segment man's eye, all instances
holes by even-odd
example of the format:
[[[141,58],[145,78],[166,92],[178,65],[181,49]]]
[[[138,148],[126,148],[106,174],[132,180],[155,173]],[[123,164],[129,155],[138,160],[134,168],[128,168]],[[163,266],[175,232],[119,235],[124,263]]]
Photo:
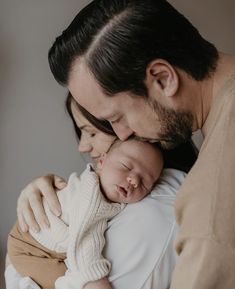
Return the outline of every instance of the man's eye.
[[[97,134],[93,133],[88,134],[91,136],[89,137],[95,137],[95,135]]]

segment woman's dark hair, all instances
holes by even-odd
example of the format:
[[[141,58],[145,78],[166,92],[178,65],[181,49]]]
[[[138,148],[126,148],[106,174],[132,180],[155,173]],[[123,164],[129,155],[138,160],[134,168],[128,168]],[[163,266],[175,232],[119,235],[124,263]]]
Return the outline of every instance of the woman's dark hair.
[[[68,92],[66,99],[65,106],[66,104],[66,109],[68,113],[72,120],[76,134],[79,140],[81,137],[81,131],[77,125],[72,112],[72,101],[74,104],[85,118],[95,127],[99,130],[107,134],[111,135],[116,136],[115,132],[113,130],[111,125],[108,121],[102,120],[98,120],[91,114],[78,103],[74,100],[70,92]]]
[[[174,66],[183,70],[196,80],[202,80],[208,77],[216,68],[218,57],[218,52],[214,45],[210,43],[201,36],[198,31],[187,19],[165,0],[95,0],[80,11],[66,30],[55,41],[49,52],[49,62],[51,70],[56,80],[63,85],[67,85],[70,72],[75,59],[83,57],[94,76],[107,95],[112,95],[126,90],[136,95],[147,96],[147,90],[144,83],[147,65],[154,59],[164,59]]]
[[[164,168],[173,168],[188,172],[194,164],[197,158],[198,151],[192,141],[187,142],[180,145],[176,148],[169,150],[163,150],[157,143],[156,146],[160,148],[163,154],[164,162]],[[81,137],[81,131],[77,125],[74,118],[71,107],[72,101],[74,103],[85,118],[95,127],[99,130],[103,131],[105,133],[115,136],[115,133],[112,128],[108,121],[102,121],[98,120],[75,101],[69,92],[66,99],[66,108],[72,120],[78,141]]]
[[[173,149],[169,150],[166,150],[162,149],[163,156],[164,162],[164,167],[167,168],[172,168],[181,170],[187,173],[188,173],[196,161],[198,156],[198,150],[192,141],[193,140],[189,140],[188,142],[182,143],[177,147]]]

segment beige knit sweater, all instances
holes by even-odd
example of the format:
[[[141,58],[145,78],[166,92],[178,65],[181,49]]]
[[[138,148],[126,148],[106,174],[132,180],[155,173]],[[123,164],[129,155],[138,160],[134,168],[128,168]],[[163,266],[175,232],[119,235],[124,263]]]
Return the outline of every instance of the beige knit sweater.
[[[186,178],[177,196],[175,205],[177,220],[180,226],[180,231],[176,243],[176,248],[179,255],[179,259],[174,272],[171,289],[230,289],[235,288],[235,73],[233,73],[214,99],[211,109],[202,130],[205,137],[196,163]]]
[[[59,252],[67,252],[67,262],[68,270],[65,276],[58,278],[56,282],[56,288],[71,288],[77,289],[82,288],[87,282],[96,280],[108,275],[110,271],[111,265],[109,261],[102,256],[102,251],[105,243],[104,234],[107,227],[107,221],[120,212],[124,208],[124,204],[112,203],[105,199],[99,188],[99,180],[90,163],[79,178],[75,172],[70,177],[66,188],[58,192],[58,197],[60,201],[62,209],[62,216],[59,218],[52,214],[45,200],[43,202],[45,210],[51,224],[50,229],[46,229],[42,230],[38,233],[30,232],[37,241],[48,249]]]

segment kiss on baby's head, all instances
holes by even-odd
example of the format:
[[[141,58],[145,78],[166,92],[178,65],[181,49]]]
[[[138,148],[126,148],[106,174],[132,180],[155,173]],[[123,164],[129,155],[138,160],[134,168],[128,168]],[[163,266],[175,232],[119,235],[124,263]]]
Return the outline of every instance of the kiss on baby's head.
[[[97,172],[100,178],[101,187],[105,196],[111,201],[123,203],[131,203],[139,201],[147,195],[151,190],[153,186],[160,176],[163,166],[163,159],[161,151],[153,145],[147,142],[143,142],[133,139],[124,142],[118,141],[113,145],[109,152],[102,155],[97,165]]]

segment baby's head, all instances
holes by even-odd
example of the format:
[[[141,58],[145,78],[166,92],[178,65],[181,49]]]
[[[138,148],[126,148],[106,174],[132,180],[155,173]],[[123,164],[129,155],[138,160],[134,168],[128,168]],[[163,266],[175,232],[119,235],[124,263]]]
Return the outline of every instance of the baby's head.
[[[123,142],[116,142],[107,154],[103,154],[97,166],[97,172],[100,178],[101,187],[106,197],[113,202],[126,203],[131,203],[139,201],[149,193],[160,175],[163,167],[163,159],[161,151],[148,142],[142,142],[134,139]]]

